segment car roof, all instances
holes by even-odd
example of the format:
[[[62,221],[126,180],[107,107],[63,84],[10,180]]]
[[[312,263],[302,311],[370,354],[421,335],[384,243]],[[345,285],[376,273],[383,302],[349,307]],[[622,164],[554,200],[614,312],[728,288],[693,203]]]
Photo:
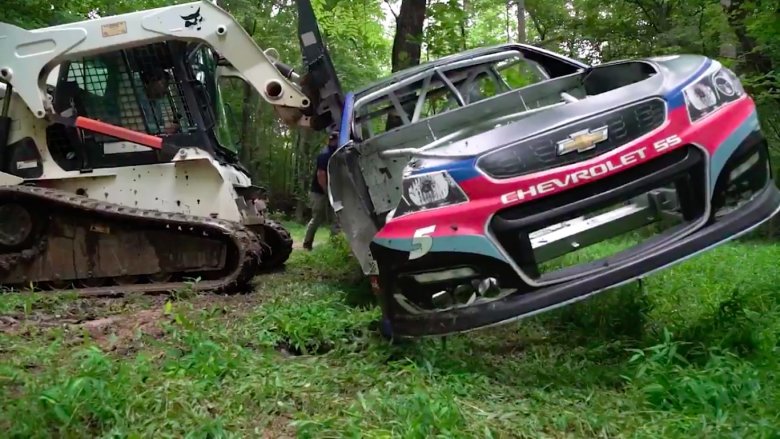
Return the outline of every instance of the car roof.
[[[496,45],[471,49],[446,56],[398,71],[389,76],[369,84],[353,92],[359,96],[402,80],[419,73],[430,69],[457,61],[509,50],[519,50],[523,47],[527,47],[539,50],[537,47],[518,44],[507,43]]]

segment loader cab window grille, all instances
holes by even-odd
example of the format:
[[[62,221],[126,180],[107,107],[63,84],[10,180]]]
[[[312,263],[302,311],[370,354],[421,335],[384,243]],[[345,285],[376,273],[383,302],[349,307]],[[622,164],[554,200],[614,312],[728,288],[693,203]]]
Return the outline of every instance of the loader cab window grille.
[[[80,88],[89,95],[103,97],[107,88],[107,76],[108,70],[105,63],[95,60],[85,60],[82,62],[71,63],[68,80],[76,82]]]
[[[163,135],[191,131],[194,127],[193,118],[184,95],[180,79],[174,74],[172,58],[166,44],[144,46],[127,51],[126,58],[132,72],[132,79],[131,83],[137,102],[143,113],[147,134]]]
[[[190,78],[182,69],[176,48],[169,43],[159,43],[70,61],[59,66],[59,76],[54,92],[53,106],[56,113],[64,117],[82,116],[143,133],[167,138],[176,145],[208,148],[210,139],[205,135],[196,112],[200,110],[193,99]],[[88,172],[92,169],[159,163],[161,159],[157,151],[128,141],[55,123],[47,127],[47,138],[52,157],[64,170]]]
[[[69,64],[64,83],[78,89],[74,95],[65,98],[72,102],[60,102],[58,107],[73,106],[79,115],[100,120],[132,130],[162,136],[188,132],[195,128],[180,82],[176,80],[171,60],[165,45],[153,45],[113,53],[94,58],[87,58]],[[111,143],[112,139],[96,135],[95,141]],[[62,85],[62,77],[58,88]],[[80,101],[80,107],[75,101]]]

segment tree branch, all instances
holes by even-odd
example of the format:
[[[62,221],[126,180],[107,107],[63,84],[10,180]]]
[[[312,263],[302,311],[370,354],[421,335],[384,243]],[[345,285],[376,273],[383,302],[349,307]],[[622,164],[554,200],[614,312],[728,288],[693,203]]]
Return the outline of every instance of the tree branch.
[[[546,31],[541,24],[537,18],[535,13],[526,6],[526,9],[537,33],[539,34],[541,41],[544,41],[546,36]]]
[[[398,20],[398,14],[393,10],[389,0],[384,0],[388,7],[396,22],[397,24]]]
[[[538,44],[540,47],[549,49],[554,48],[557,50],[560,48],[554,46],[561,44],[566,41],[566,37],[561,36],[558,36],[548,39],[541,40]]]
[[[642,2],[638,0],[627,0],[627,2],[636,6],[640,9],[645,16],[651,26],[657,33],[661,33],[655,22],[657,20],[650,13]]]

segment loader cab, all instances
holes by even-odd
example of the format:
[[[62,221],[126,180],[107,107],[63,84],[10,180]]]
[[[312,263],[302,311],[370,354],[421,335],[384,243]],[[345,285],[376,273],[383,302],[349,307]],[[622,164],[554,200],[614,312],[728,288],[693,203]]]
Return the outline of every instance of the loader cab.
[[[67,62],[60,65],[53,97],[53,106],[56,113],[65,118],[84,116],[134,131],[160,137],[179,147],[199,147],[221,160],[234,161],[234,152],[222,145],[217,136],[219,118],[214,115],[216,93],[213,87],[213,65],[209,64],[210,49],[197,47],[187,43],[172,41],[106,53]],[[92,169],[151,164],[167,161],[157,151],[124,140],[85,131],[54,122],[47,129],[47,143],[53,158],[66,171],[77,170],[87,172]]]

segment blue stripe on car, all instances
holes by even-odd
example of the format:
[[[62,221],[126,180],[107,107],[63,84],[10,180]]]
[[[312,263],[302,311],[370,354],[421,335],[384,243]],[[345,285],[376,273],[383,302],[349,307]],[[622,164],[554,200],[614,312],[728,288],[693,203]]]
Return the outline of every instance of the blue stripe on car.
[[[458,182],[464,181],[477,176],[479,173],[476,167],[476,158],[469,158],[467,159],[457,160],[437,166],[428,167],[423,169],[414,171],[412,174],[427,173],[447,170],[454,180]]]
[[[430,252],[455,252],[477,254],[488,256],[505,262],[505,259],[498,250],[485,236],[473,235],[461,235],[459,236],[454,236],[432,237],[432,246]],[[396,238],[373,238],[375,243],[394,250],[406,252],[411,252],[414,248],[412,239]]]
[[[340,123],[339,146],[342,146],[348,142],[350,138],[349,122],[351,119],[350,115],[352,114],[354,102],[354,93],[350,92],[346,94],[344,106],[342,113],[342,117]]]
[[[687,79],[667,93],[664,97],[668,102],[669,108],[671,110],[675,109],[681,106],[685,105],[685,101],[683,91],[684,88],[698,80],[711,66],[713,60],[706,59],[698,69]]]
[[[710,170],[710,195],[712,195],[717,180],[725,165],[728,160],[740,145],[751,133],[760,129],[758,116],[756,111],[754,110],[749,117],[722,142],[712,156]]]

